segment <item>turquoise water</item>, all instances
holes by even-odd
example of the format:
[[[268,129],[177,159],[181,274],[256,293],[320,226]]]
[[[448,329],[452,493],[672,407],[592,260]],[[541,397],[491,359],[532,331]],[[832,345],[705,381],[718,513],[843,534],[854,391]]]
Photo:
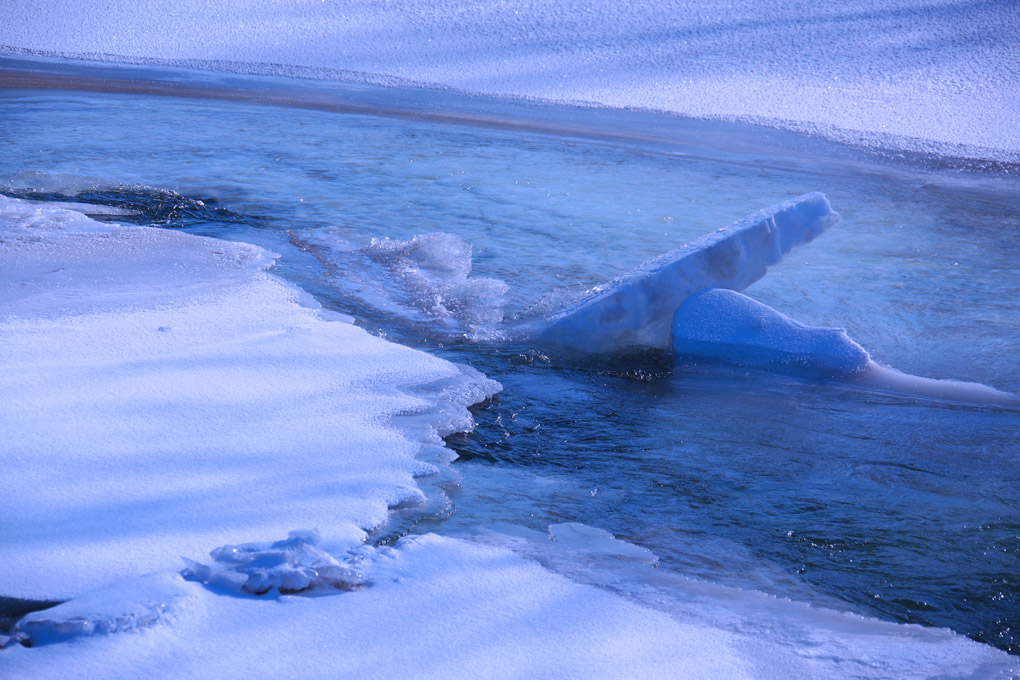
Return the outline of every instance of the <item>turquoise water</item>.
[[[845,222],[798,251],[746,292],[806,324],[842,326],[879,361],[914,374],[979,382],[1020,393],[1020,257],[1020,184],[1009,177],[876,157],[813,141],[784,138],[790,155],[757,151],[744,128],[712,127],[715,138],[734,137],[731,148],[694,150],[663,142],[562,136],[510,129],[140,95],[5,91],[0,94],[0,190],[13,196],[95,201],[136,208],[135,221],[257,243],[282,253],[277,270],[329,307],[351,314],[372,331],[478,368],[505,385],[500,398],[477,409],[477,432],[451,439],[463,480],[454,515],[429,529],[454,532],[503,520],[541,530],[551,522],[578,521],[606,529],[656,552],[663,567],[701,578],[831,604],[892,620],[942,626],[1019,653],[1020,415],[1015,410],[930,402],[708,364],[672,365],[661,355],[571,364],[500,338],[513,320],[542,312],[651,257],[761,208],[812,190],[824,191]],[[416,276],[431,258],[466,265],[465,243],[472,247],[472,275],[504,281],[506,289],[468,287],[460,306],[434,307],[435,293]],[[427,250],[379,245],[436,232],[454,236],[433,238]],[[684,122],[652,117],[660,129]]]

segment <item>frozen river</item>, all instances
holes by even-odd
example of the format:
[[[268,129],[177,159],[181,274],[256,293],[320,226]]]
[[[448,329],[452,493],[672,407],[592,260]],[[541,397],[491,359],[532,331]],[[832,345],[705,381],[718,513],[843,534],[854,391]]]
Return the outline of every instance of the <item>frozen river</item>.
[[[776,266],[746,293],[806,324],[842,327],[878,361],[915,375],[971,381],[1020,394],[1020,258],[1020,188],[1013,165],[984,170],[971,162],[921,155],[904,158],[736,124],[692,122],[651,114],[580,111],[566,130],[562,108],[481,101],[474,121],[447,121],[387,101],[340,112],[199,97],[15,89],[0,91],[0,192],[19,198],[91,202],[136,211],[117,220],[256,244],[282,254],[274,271],[375,334],[472,366],[503,385],[503,393],[475,411],[477,430],[450,438],[462,484],[447,488],[449,505],[397,518],[377,541],[417,527],[460,536],[505,523],[542,531],[553,522],[578,522],[605,529],[658,555],[660,567],[670,572],[902,622],[942,627],[1020,654],[1020,583],[1015,570],[1020,551],[1020,413],[1013,407],[979,406],[864,390],[848,385],[657,354],[584,360],[557,358],[513,335],[514,324],[541,315],[643,262],[758,209],[813,191],[824,192],[844,221]],[[408,90],[403,103],[425,95]]]

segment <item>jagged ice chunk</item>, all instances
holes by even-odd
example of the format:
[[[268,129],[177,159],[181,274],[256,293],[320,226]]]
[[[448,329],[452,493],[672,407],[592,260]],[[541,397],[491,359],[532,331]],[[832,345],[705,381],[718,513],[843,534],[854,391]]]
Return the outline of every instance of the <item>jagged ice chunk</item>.
[[[563,351],[592,354],[621,353],[646,349],[667,349],[670,344],[670,329],[674,313],[690,294],[706,288],[724,288],[742,290],[764,276],[770,266],[780,262],[794,247],[812,240],[841,219],[823,194],[816,191],[758,212],[652,260],[624,276],[597,288],[590,297],[526,328],[536,342]]]

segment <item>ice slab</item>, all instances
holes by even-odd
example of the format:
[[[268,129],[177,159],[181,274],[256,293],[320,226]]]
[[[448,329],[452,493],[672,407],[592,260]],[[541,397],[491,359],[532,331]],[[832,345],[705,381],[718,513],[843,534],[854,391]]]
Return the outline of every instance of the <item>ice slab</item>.
[[[677,310],[672,321],[672,346],[674,362],[692,358],[705,358],[722,361],[736,365],[788,369],[826,376],[844,378],[856,375],[868,365],[871,356],[842,329],[806,326],[769,307],[735,291],[720,289],[708,289],[689,296]]]
[[[424,443],[434,444],[442,433],[472,427],[467,406],[498,391],[498,384],[430,355],[383,341],[350,324],[328,320],[292,287],[264,271],[273,257],[261,248],[164,230],[101,224],[76,212],[0,197],[0,394],[9,395],[0,401],[0,462],[5,474],[4,595],[33,599],[59,599],[94,590],[129,575],[180,568],[180,556],[204,555],[210,547],[282,536],[295,527],[318,527],[326,549],[361,544],[366,530],[386,522],[389,507],[423,500],[415,478],[436,468],[415,458]],[[395,424],[398,416],[409,420],[407,428]]]
[[[189,599],[188,589],[179,575],[171,573],[157,573],[144,576],[126,578],[105,588],[91,592],[51,608],[26,615],[15,626],[12,637],[23,644],[38,646],[66,641],[78,637],[141,631],[162,622],[176,614]]]
[[[935,379],[907,374],[888,366],[881,365],[870,360],[863,369],[851,379],[850,384],[861,388],[894,394],[914,396],[929,399],[975,404],[998,405],[1016,408],[1020,406],[1020,398],[1013,394],[979,383],[947,379]]]
[[[669,348],[672,322],[675,312],[689,295],[706,288],[743,289],[764,276],[770,266],[778,263],[796,246],[810,241],[841,220],[824,195],[816,192],[765,209],[656,258],[624,276],[594,289],[585,299],[540,321],[528,323],[520,329],[535,342],[559,351],[589,354],[607,354]]]

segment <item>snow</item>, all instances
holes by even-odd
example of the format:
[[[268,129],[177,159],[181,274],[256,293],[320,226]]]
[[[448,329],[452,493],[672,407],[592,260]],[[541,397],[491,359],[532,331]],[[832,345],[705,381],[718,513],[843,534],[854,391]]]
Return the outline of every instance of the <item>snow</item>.
[[[656,258],[624,276],[594,289],[586,298],[544,319],[524,325],[520,331],[536,342],[560,351],[593,354],[608,354],[650,349],[669,349],[671,326],[675,312],[689,295],[706,288],[743,289],[763,277],[770,266],[779,263],[794,247],[812,240],[840,220],[823,194],[815,192],[765,209]]]
[[[352,590],[365,583],[365,577],[348,564],[344,564],[317,546],[322,540],[317,530],[299,530],[290,532],[288,539],[271,543],[251,543],[234,546],[223,546],[209,552],[216,566],[211,567],[185,558],[188,566],[182,573],[183,578],[200,582],[218,589],[260,595],[273,591],[280,593],[292,593],[316,590]]]
[[[65,677],[70,671],[96,678],[161,677],[390,677],[581,678],[603,677],[692,678],[847,678],[1004,677],[1018,666],[1006,654],[942,630],[890,624],[674,577],[672,602],[652,586],[659,572],[641,550],[581,525],[551,525],[550,540],[537,536],[534,551],[555,555],[562,552],[575,567],[589,557],[609,573],[624,574],[639,598],[658,599],[659,610],[623,599],[610,592],[557,575],[499,545],[487,545],[431,535],[406,538],[392,548],[365,549],[361,566],[369,580],[363,588],[327,596],[226,594],[168,573],[122,581],[109,589],[26,617],[21,629],[32,635],[33,648],[13,646],[0,652],[0,669],[12,677]],[[510,539],[528,542],[526,529]],[[74,644],[52,644],[75,636]]]
[[[851,377],[860,372],[869,364],[870,356],[863,348],[847,336],[843,329],[806,326],[757,301],[734,291],[719,289],[708,289],[689,296],[677,310],[672,322],[672,346],[674,362],[694,357],[720,360],[741,366],[786,367],[833,377]]]
[[[667,111],[689,116],[736,119],[807,131],[854,143],[1015,162],[1020,156],[1020,74],[1014,66],[1020,62],[1020,6],[1011,1],[958,3],[951,0],[851,0],[811,5],[783,0],[714,0],[696,3],[655,0],[621,3],[520,0],[478,5],[458,0],[329,1],[295,0],[283,6],[272,0],[245,0],[212,4],[188,0],[149,0],[143,8],[125,0],[96,5],[78,0],[10,0],[0,11],[0,44],[2,51],[134,62],[154,62],[209,69],[396,84],[431,84],[474,93]]]
[[[19,642],[24,641],[36,646],[64,642],[79,637],[141,631],[175,615],[188,594],[187,588],[179,575],[171,573],[159,573],[127,578],[44,611],[30,613],[17,622],[12,639]]]
[[[180,556],[202,556],[213,546],[284,536],[296,527],[318,528],[325,548],[335,552],[360,544],[369,530],[385,523],[390,506],[420,502],[424,496],[414,478],[436,472],[436,465],[415,459],[425,444],[434,445],[442,434],[472,426],[466,407],[498,391],[498,385],[469,369],[379,339],[348,323],[329,321],[315,308],[302,306],[299,292],[264,271],[273,257],[261,248],[157,229],[101,224],[75,212],[0,197],[0,392],[9,396],[0,403],[0,465],[5,470],[4,595],[40,599],[76,596],[134,574],[180,568]],[[408,421],[403,430],[390,423],[397,416]],[[414,391],[429,384],[434,392]]]

